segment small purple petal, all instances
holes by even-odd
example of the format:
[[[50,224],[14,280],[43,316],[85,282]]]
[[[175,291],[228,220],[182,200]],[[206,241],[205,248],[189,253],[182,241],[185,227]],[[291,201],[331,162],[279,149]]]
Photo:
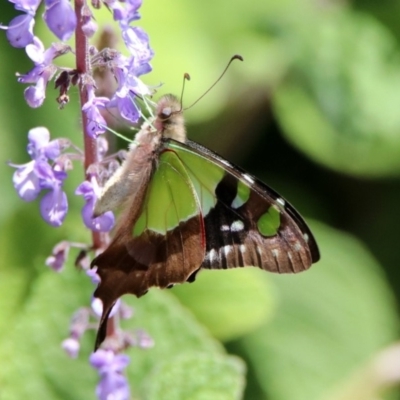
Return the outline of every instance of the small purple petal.
[[[28,202],[33,200],[37,197],[41,190],[40,185],[39,179],[36,173],[35,168],[35,161],[32,161],[22,166],[17,168],[13,175],[13,183],[16,190],[18,194],[23,200]]]
[[[99,318],[102,316],[103,308],[103,304],[100,298],[93,297],[91,303],[91,307],[93,311]],[[118,299],[112,308],[108,318],[113,317],[118,311],[120,307],[121,301],[122,300]]]
[[[46,8],[43,17],[50,30],[62,41],[67,41],[72,35],[77,25],[77,21],[75,13],[69,1],[67,0],[46,0]]]
[[[136,62],[138,65],[150,61],[154,55],[153,51],[149,45],[149,39],[147,34],[142,28],[138,27],[128,27],[122,31],[122,34],[125,44],[130,52],[134,57]]]
[[[99,349],[90,356],[89,360],[92,366],[97,369],[100,376],[100,381],[96,389],[96,394],[99,400],[109,400],[111,399],[126,400],[130,399],[130,393],[128,383],[126,378],[123,374],[123,371],[129,363],[129,356],[122,354],[116,354],[109,350]]]
[[[15,9],[18,10],[26,12],[32,15],[34,15],[41,1],[42,0],[9,0],[10,2],[14,4]]]
[[[92,283],[96,285],[100,283],[101,280],[98,274],[97,273],[97,268],[94,268],[86,270],[86,275],[90,277]]]
[[[40,209],[41,215],[44,220],[51,225],[55,227],[61,226],[66,216],[68,209],[68,203],[66,194],[60,188],[56,188],[45,194],[41,200],[40,205]]]
[[[107,125],[106,121],[99,111],[99,107],[104,108],[106,104],[108,104],[110,100],[105,97],[96,97],[95,95],[94,86],[88,86],[88,101],[83,105],[82,110],[86,113],[87,117],[87,127],[86,125],[87,132],[90,137],[95,138],[100,134],[105,133]]]
[[[100,373],[117,372],[122,372],[124,368],[128,365],[130,360],[128,356],[123,354],[114,354],[112,351],[100,349],[96,352],[91,354],[89,361],[94,368],[98,369]]]
[[[63,148],[62,146],[66,143],[66,141],[61,139],[56,139],[51,141],[50,141],[44,150],[44,156],[49,159],[54,160],[58,157],[59,157]]]
[[[52,64],[53,59],[70,51],[70,47],[63,44],[52,44],[49,49],[45,50],[40,40],[36,36],[32,45],[27,46],[26,51],[29,57],[33,60],[35,65],[33,69],[25,74],[21,74],[17,73],[19,83],[33,83],[37,86],[28,87],[25,91],[25,98],[29,106],[36,108],[42,105],[45,98],[45,90],[48,82],[54,75],[57,71],[57,67]]]
[[[98,28],[98,26],[96,22],[95,22],[93,18],[88,17],[82,25],[82,29],[86,37],[90,38],[94,35]]]
[[[80,348],[80,344],[79,341],[73,338],[67,338],[69,339],[65,339],[62,343],[62,348],[65,350],[69,357],[74,358],[76,358],[78,356]]]
[[[33,160],[37,158],[41,155],[40,149],[48,145],[50,138],[50,134],[49,130],[45,127],[37,127],[29,130],[28,135],[28,142],[27,151]]]
[[[127,0],[124,4],[124,6],[122,6],[121,2],[113,1],[108,1],[106,2],[113,11],[113,16],[114,20],[119,21],[125,24],[128,24],[133,21],[140,19],[140,15],[138,10],[142,4],[142,0]]]
[[[37,108],[41,106],[46,96],[45,95],[46,83],[44,79],[43,78],[39,78],[37,82],[36,86],[30,86],[25,89],[24,94],[25,99],[29,106],[33,108]]]
[[[134,97],[133,92],[132,94],[125,97],[119,97],[118,94],[116,100],[118,109],[122,117],[132,122],[132,123],[136,123],[139,119],[140,117],[140,113],[139,109],[134,102]]]
[[[34,67],[33,69],[26,74],[22,74],[16,73],[18,83],[36,83],[41,76],[43,69],[42,67]]]
[[[115,356],[115,354],[111,351],[99,349],[99,350],[94,353],[91,354],[89,358],[90,364],[96,369],[100,369],[109,364],[110,364]]]
[[[93,217],[94,207],[96,199],[97,200],[100,190],[97,183],[95,179],[92,179],[92,182],[86,181],[79,185],[75,192],[76,195],[82,195],[86,203],[83,207],[81,213],[83,221],[86,227],[87,227],[93,231],[102,232],[107,232],[111,230],[115,222],[115,218],[113,213],[109,211],[97,217]]]
[[[28,56],[35,64],[35,65],[44,63],[44,57],[45,49],[43,44],[38,37],[34,37],[33,41],[34,42],[26,46],[25,50]]]
[[[118,82],[118,88],[115,94],[110,101],[108,105],[110,107],[117,107],[119,112],[122,117],[134,123],[136,123],[140,117],[140,110],[134,101],[136,95],[147,95],[151,93],[148,87],[135,76],[136,74],[135,67],[132,56],[131,59],[127,61],[129,68],[123,67],[115,67],[114,72]]]
[[[33,42],[34,37],[33,33],[33,29],[35,21],[32,15],[27,14],[23,14],[13,18],[8,27],[6,26],[0,25],[0,29],[6,29],[6,35],[7,39],[12,46],[18,48],[22,48],[28,45]]]
[[[54,271],[59,272],[63,269],[65,263],[68,256],[69,251],[70,247],[70,243],[67,241],[62,241],[55,246],[52,251],[52,255],[47,258],[45,264],[53,269]]]
[[[85,181],[80,184],[77,188],[75,192],[76,195],[81,195],[84,197],[85,201],[87,201],[92,198],[93,198],[94,194],[93,193],[93,187],[91,182],[85,180]]]
[[[151,94],[151,92],[148,86],[144,84],[141,80],[134,75],[132,74],[136,73],[137,75],[137,69],[134,73],[134,71],[128,71],[127,79],[126,80],[125,84],[129,87],[131,91],[137,95],[139,95],[143,96]],[[144,67],[150,64],[144,64],[140,67]]]
[[[94,105],[85,109],[86,113],[88,122],[86,127],[88,135],[92,138],[96,138],[98,135],[103,134],[106,130],[107,123],[97,107]]]
[[[113,228],[115,221],[114,215],[110,210],[101,215],[97,217],[93,218],[94,205],[94,201],[92,200],[85,204],[83,208],[81,213],[83,221],[86,227],[96,232],[109,232]]]
[[[53,256],[54,255],[49,256],[45,261],[45,265],[49,266],[51,268],[55,271],[58,272],[62,271],[63,267],[64,267],[65,259],[61,254],[60,254]]]
[[[37,158],[35,165],[35,170],[36,174],[40,179],[40,185],[41,189],[49,189],[53,190],[57,187],[59,187],[62,182],[57,179],[55,172],[47,161],[48,160]]]

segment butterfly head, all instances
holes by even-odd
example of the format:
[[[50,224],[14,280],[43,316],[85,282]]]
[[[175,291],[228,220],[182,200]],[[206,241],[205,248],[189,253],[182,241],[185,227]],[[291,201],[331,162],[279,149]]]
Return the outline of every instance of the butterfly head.
[[[157,104],[156,117],[154,125],[157,131],[161,132],[163,137],[173,139],[182,142],[186,142],[186,132],[184,123],[183,110],[180,102],[177,97],[171,94],[168,94],[161,97]]]

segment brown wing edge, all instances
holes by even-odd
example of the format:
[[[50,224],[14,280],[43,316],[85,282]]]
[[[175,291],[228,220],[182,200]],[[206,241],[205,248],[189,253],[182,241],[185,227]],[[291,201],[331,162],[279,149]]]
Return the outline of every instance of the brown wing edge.
[[[147,230],[135,239],[127,230],[119,232],[106,250],[92,261],[92,266],[97,266],[101,281],[94,293],[94,297],[102,299],[103,311],[96,340],[95,349],[97,349],[105,338],[107,330],[107,321],[112,308],[119,297],[125,294],[130,293],[139,297],[147,293],[148,289],[153,286],[164,288],[177,283],[183,283],[191,279],[192,275],[199,269],[205,254],[204,228],[202,216],[198,215],[184,222],[180,222],[179,226],[163,235]]]

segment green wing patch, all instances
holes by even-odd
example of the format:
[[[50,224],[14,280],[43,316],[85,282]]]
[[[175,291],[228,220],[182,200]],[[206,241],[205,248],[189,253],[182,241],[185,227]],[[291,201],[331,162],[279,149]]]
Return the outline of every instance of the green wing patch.
[[[250,187],[245,183],[241,180],[238,180],[237,194],[235,198],[232,203],[232,207],[236,209],[240,207],[248,201],[250,196]]]
[[[217,200],[215,194],[215,190],[224,175],[224,169],[206,158],[191,150],[173,142],[169,142],[168,146],[172,148],[182,162],[197,194],[201,207],[202,212],[204,216],[208,214],[211,208],[215,207]]]
[[[269,207],[267,212],[262,215],[259,219],[257,223],[258,229],[261,234],[266,237],[273,236],[277,234],[280,226],[280,212],[275,205]]]
[[[147,229],[160,234],[164,235],[179,225],[179,223],[187,220],[199,213],[199,206],[194,189],[187,171],[178,157],[173,151],[164,151],[159,158],[159,163],[157,168],[153,175],[149,185],[140,215],[133,228],[133,236],[138,237]]]

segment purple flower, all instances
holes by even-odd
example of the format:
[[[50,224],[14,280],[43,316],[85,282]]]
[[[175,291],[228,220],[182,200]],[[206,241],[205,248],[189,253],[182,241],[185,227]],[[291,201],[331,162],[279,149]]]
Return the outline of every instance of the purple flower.
[[[80,349],[80,344],[79,340],[90,326],[89,318],[90,314],[90,309],[86,307],[82,307],[76,311],[72,317],[70,327],[70,337],[66,339],[62,342],[62,347],[71,358],[76,358]]]
[[[97,217],[93,217],[94,206],[97,199],[99,195],[100,189],[96,181],[93,177],[91,181],[92,182],[86,181],[79,185],[75,192],[76,195],[82,195],[86,203],[82,209],[81,215],[85,226],[93,231],[102,232],[107,232],[111,230],[114,224],[115,220],[113,213],[109,211]]]
[[[123,370],[129,363],[129,357],[125,355],[115,354],[111,351],[109,351],[100,349],[90,356],[90,362],[93,367],[98,370],[100,377],[100,381],[96,389],[96,394],[99,400],[107,400],[111,399],[120,400],[129,400],[130,396],[130,391],[126,377],[122,374]]]
[[[145,67],[150,69],[143,72],[138,72],[138,67],[149,62],[153,58],[154,54],[153,50],[150,48],[148,35],[146,33],[142,28],[138,27],[128,27],[123,28],[122,34],[125,44],[133,57],[135,69],[138,76],[148,72],[151,70],[151,66]],[[132,66],[130,69],[132,70]]]
[[[110,107],[117,107],[120,114],[123,118],[134,123],[138,121],[140,117],[140,111],[139,107],[135,104],[134,99],[134,93],[126,83],[125,85],[125,76],[121,77],[120,82],[122,83],[111,100],[109,104]]]
[[[46,96],[45,95],[45,91],[47,84],[47,83],[44,78],[39,78],[36,84],[36,86],[30,86],[25,89],[24,94],[25,99],[28,105],[32,108],[37,108],[41,106]]]
[[[40,192],[41,188],[40,189],[39,179],[35,171],[36,161],[32,161],[28,163],[18,167],[13,176],[13,183],[16,190],[19,196],[25,201],[29,202],[35,200]]]
[[[59,156],[61,151],[60,140],[56,140],[50,141],[50,133],[45,127],[39,127],[30,130],[28,134],[29,143],[27,147],[28,154],[32,157],[32,161],[22,165],[10,165],[17,168],[13,176],[13,182],[19,196],[26,201],[32,201],[37,197],[41,190],[47,189],[50,191],[45,194],[41,200],[40,209],[42,217],[44,220],[53,226],[60,226],[65,218],[68,208],[68,204],[66,195],[62,190],[62,184],[66,177],[66,173],[60,170],[56,163],[53,168],[49,163],[49,159],[54,160]]]
[[[0,25],[0,29],[5,29],[7,39],[12,46],[18,48],[22,48],[33,42],[34,37],[33,32],[33,28],[35,23],[33,15],[27,14],[22,14],[12,19],[8,26]]]
[[[138,10],[142,4],[142,0],[128,0],[124,3],[114,0],[106,0],[105,2],[109,8],[113,10],[113,17],[115,21],[120,21],[128,25],[132,21],[140,19],[140,15]]]
[[[141,28],[135,27],[124,26],[122,34],[126,45],[132,56],[128,58],[122,57],[115,61],[114,73],[118,83],[117,91],[108,104],[109,107],[117,107],[121,116],[135,124],[141,115],[140,110],[134,101],[136,96],[143,96],[150,95],[151,91],[148,86],[143,83],[138,77],[151,71],[151,66],[149,63],[154,54],[149,45],[148,36]]]
[[[69,251],[70,247],[70,243],[67,241],[62,241],[55,246],[52,251],[52,255],[47,258],[45,262],[45,264],[53,269],[54,271],[59,272],[63,269],[65,263],[68,256]]]
[[[42,199],[40,205],[40,209],[41,215],[44,220],[51,225],[55,227],[61,226],[66,216],[68,209],[68,203],[66,194],[62,191],[60,186],[56,186],[53,190],[45,194]]]
[[[95,138],[100,134],[104,133],[106,129],[107,125],[106,121],[102,115],[99,109],[104,108],[108,104],[110,100],[105,97],[96,97],[94,92],[94,88],[91,84],[87,86],[88,92],[88,101],[83,105],[82,110],[86,113],[87,117],[87,124],[86,128],[88,133],[90,137]]]
[[[33,32],[33,28],[35,23],[34,19],[36,11],[39,5],[41,0],[10,0],[10,2],[15,4],[15,9],[21,11],[25,12],[25,14],[22,14],[16,17],[10,22],[8,26],[0,25],[0,29],[4,29],[7,30],[6,36],[10,44],[14,47],[18,48],[22,48],[33,42],[34,37]]]
[[[32,128],[28,133],[28,140],[27,151],[32,159],[36,159],[42,156],[49,159],[54,160],[60,155],[61,151],[60,142],[58,139],[50,141],[50,133],[47,128],[43,127]]]
[[[42,0],[8,0],[12,3],[13,3],[16,10],[22,11],[32,14],[30,15],[35,15],[37,9],[41,1]]]
[[[118,88],[115,94],[110,101],[108,105],[110,107],[117,107],[121,116],[135,124],[140,119],[140,110],[134,101],[136,95],[148,95],[152,93],[147,86],[139,79],[135,76],[130,74],[136,72],[128,68],[121,68],[117,67],[114,70],[118,83]]]
[[[77,23],[77,19],[74,11],[71,5],[69,0],[45,0],[45,12],[43,17],[47,25],[52,32],[62,41],[67,41],[72,35],[75,30]]]
[[[85,35],[89,38],[90,38],[94,35],[98,28],[98,26],[96,22],[94,20],[92,16],[86,16],[81,18],[83,18],[83,20],[82,29]]]
[[[32,161],[20,166],[10,165],[17,167],[17,169],[13,176],[13,182],[19,196],[24,200],[29,202],[35,200],[42,188],[38,171],[47,167],[42,165],[48,165],[47,160],[47,150],[51,148],[50,155],[57,157],[57,145],[58,141],[50,141],[50,133],[45,127],[39,127],[30,130],[28,134],[29,143],[27,147],[28,154],[32,157]]]
[[[66,172],[53,170],[50,165],[46,163],[39,163],[36,172],[39,177],[41,189],[47,189],[51,190],[43,196],[40,203],[40,210],[42,218],[51,225],[56,227],[61,226],[66,216],[68,209],[68,203],[66,194],[62,189],[63,182],[67,176]]]
[[[139,120],[141,113],[139,108],[135,103],[135,96],[144,96],[152,94],[151,90],[137,77],[151,71],[151,66],[149,62],[152,58],[154,53],[150,47],[148,35],[139,27],[133,27],[129,26],[129,22],[140,17],[137,11],[141,4],[141,0],[129,0],[124,3],[125,6],[115,0],[107,0],[106,3],[114,12],[114,19],[119,20],[122,31],[122,35],[126,46],[131,54],[129,58],[119,54],[112,57],[112,63],[114,74],[118,83],[118,88],[111,100],[107,104],[108,108],[114,107],[118,109],[120,115],[125,119],[135,124]],[[106,124],[98,110],[96,102],[93,94],[91,100],[83,106],[89,116],[89,111],[91,114],[88,122],[93,121],[89,131],[93,135],[104,132],[104,129],[98,129]]]
[[[37,86],[31,86],[26,89],[24,93],[27,104],[34,108],[41,106],[45,98],[45,91],[48,82],[54,75],[57,69],[52,63],[55,58],[70,51],[70,47],[62,44],[53,44],[46,51],[41,41],[36,36],[32,43],[26,46],[26,52],[29,57],[35,64],[34,68],[26,74],[17,74],[19,83],[35,83]]]
[[[63,341],[61,345],[64,350],[68,355],[71,358],[75,358],[78,356],[80,348],[80,343],[77,339],[73,338],[68,338]]]

